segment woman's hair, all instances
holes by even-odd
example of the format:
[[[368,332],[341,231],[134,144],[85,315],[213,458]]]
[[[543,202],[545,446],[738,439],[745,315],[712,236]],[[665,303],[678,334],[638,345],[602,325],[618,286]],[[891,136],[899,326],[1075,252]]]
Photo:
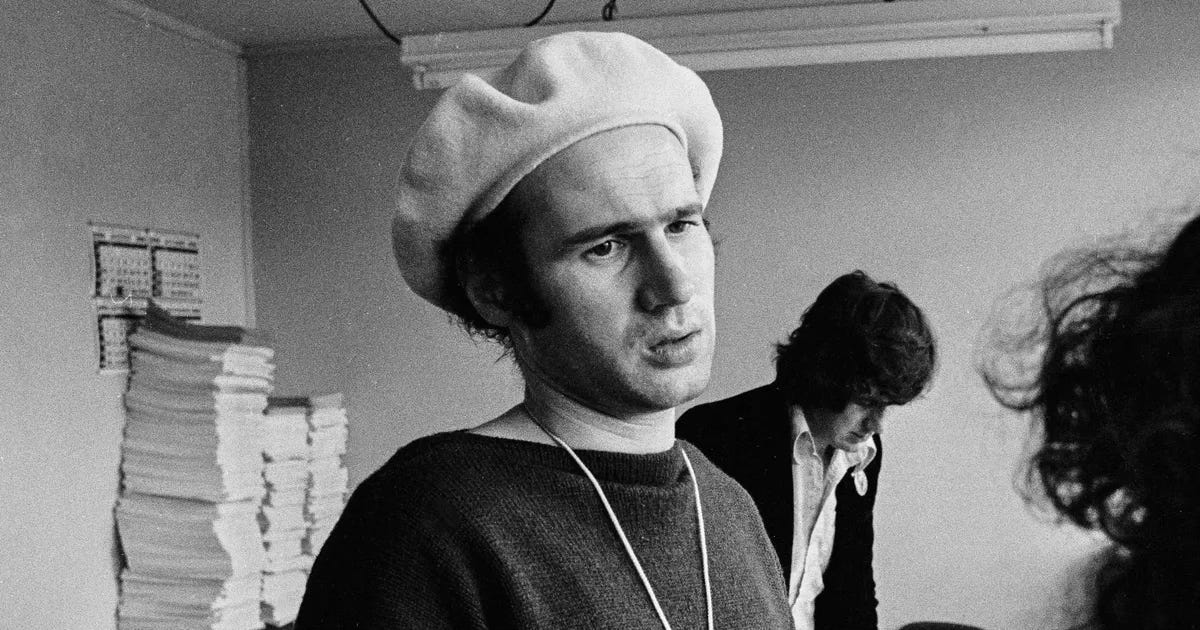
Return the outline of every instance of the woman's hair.
[[[920,309],[893,284],[876,282],[860,270],[838,277],[818,295],[786,342],[777,345],[776,382],[793,403],[805,408],[842,409],[850,402],[872,406],[881,406],[907,403],[924,391],[934,370],[936,350],[932,332]]]
[[[1045,498],[1059,515],[1086,529],[1100,531],[1114,542],[1096,576],[1093,626],[1107,630],[1128,628],[1174,630],[1200,627],[1200,217],[1192,217],[1167,245],[1120,245],[1066,252],[1049,262],[1038,286],[1040,314],[1018,331],[1001,331],[978,368],[996,400],[1010,408],[1033,413],[1035,442],[1021,491],[1028,502]]]

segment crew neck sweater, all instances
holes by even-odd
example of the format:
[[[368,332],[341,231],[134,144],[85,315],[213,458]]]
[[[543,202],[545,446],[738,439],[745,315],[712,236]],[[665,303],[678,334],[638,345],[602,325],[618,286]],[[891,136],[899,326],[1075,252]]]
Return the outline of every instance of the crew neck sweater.
[[[592,485],[569,455],[557,446],[452,431],[420,439],[404,447],[358,487],[314,564],[297,622],[297,630],[337,630],[345,628],[482,629],[651,629],[663,626]],[[679,441],[675,449],[643,455],[581,450],[577,453],[598,480],[645,571],[671,626],[679,630],[706,628],[704,586],[693,488],[679,448],[687,450],[700,489],[709,559],[716,629],[788,629],[791,623],[780,568],[749,495],[689,444]]]

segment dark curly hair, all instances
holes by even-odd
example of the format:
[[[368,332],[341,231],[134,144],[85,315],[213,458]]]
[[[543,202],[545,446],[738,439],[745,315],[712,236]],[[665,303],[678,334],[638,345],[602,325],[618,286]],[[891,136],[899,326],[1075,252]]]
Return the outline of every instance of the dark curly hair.
[[[876,282],[863,272],[858,270],[837,278],[818,295],[786,342],[776,345],[776,382],[791,402],[805,408],[842,409],[851,402],[874,407],[905,404],[923,392],[930,381],[935,366],[936,352],[933,334],[921,310],[893,284]]]
[[[531,273],[520,235],[528,214],[525,197],[514,189],[483,219],[459,230],[443,248],[442,256],[447,265],[455,270],[457,280],[448,299],[447,310],[472,337],[498,342],[507,351],[512,349],[509,328],[495,325],[483,318],[469,299],[463,281],[471,275],[481,275],[503,295],[505,307],[523,322],[533,327],[545,326],[549,319],[549,310],[530,282]]]
[[[1154,630],[1200,628],[1200,217],[1192,217],[1167,246],[1116,246],[1063,253],[1046,266],[1039,287],[1041,315],[1023,331],[999,331],[990,355],[978,366],[995,399],[1009,408],[1031,412],[1035,421],[1034,446],[1020,490],[1028,502],[1048,501],[1058,515],[1084,528],[1101,532],[1114,542],[1096,574],[1092,626],[1107,630],[1131,628]]]

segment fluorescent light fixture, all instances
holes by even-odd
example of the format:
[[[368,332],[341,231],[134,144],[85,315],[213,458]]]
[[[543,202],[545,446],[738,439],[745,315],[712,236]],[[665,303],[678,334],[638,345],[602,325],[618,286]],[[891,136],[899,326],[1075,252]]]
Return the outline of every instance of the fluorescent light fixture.
[[[850,62],[1111,48],[1114,27],[1120,21],[1120,0],[900,0],[892,2],[849,3],[639,18],[411,36],[402,37],[402,61],[413,69],[413,81],[418,89],[448,87],[466,72],[487,77],[512,61],[527,42],[559,32],[580,30],[628,32],[653,44],[681,63],[698,71]]]

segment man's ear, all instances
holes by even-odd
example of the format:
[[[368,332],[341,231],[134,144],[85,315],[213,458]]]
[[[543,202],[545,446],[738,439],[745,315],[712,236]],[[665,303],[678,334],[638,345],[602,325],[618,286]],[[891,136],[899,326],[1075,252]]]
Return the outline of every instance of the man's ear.
[[[494,326],[508,328],[514,320],[514,316],[508,306],[506,292],[500,280],[494,274],[484,273],[473,273],[464,275],[461,279],[466,294],[475,309],[483,319]]]

